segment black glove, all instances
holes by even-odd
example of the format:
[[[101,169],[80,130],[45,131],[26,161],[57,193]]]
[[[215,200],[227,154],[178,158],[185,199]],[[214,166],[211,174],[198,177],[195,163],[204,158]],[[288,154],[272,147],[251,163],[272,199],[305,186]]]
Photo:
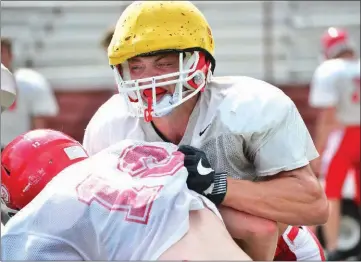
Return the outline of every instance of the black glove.
[[[227,173],[217,173],[212,169],[210,164],[205,153],[198,149],[191,146],[183,145],[179,147],[178,151],[182,152],[185,156],[184,161],[184,165],[187,169],[188,173],[187,184],[188,188],[206,197],[216,205],[221,204],[226,194],[227,188]]]

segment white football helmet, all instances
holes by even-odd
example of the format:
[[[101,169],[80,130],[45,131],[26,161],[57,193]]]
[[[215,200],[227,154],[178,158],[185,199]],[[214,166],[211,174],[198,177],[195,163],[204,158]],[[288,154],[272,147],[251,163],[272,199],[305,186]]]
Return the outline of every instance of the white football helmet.
[[[12,73],[2,64],[1,65],[1,89],[0,93],[1,107],[1,111],[5,110],[6,109],[11,106],[14,102],[16,97],[16,84],[15,79]]]

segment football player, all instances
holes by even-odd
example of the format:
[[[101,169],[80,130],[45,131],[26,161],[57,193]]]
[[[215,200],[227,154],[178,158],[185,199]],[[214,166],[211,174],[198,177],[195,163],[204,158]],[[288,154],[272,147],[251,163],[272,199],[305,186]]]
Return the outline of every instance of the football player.
[[[3,260],[176,260],[251,260],[248,256],[238,247],[229,234],[215,205],[206,198],[187,188],[186,179],[195,173],[203,179],[210,180],[217,176],[226,178],[226,174],[214,174],[214,170],[210,169],[206,159],[199,159],[204,165],[202,175],[198,174],[191,164],[184,165],[185,161],[192,162],[181,153],[175,145],[168,143],[150,143],[125,140],[89,158],[86,152],[78,142],[59,131],[38,129],[28,132],[12,141],[3,151],[1,163],[1,191],[2,209],[13,216],[6,225],[1,238],[1,252]],[[215,188],[220,187],[212,182]]]
[[[222,202],[221,213],[228,209],[240,210],[255,216],[279,222],[281,234],[285,234],[289,225],[311,225],[324,223],[328,216],[328,204],[321,186],[310,167],[308,162],[319,157],[310,135],[295,105],[290,98],[277,88],[265,82],[248,77],[237,76],[231,77],[212,77],[216,64],[214,53],[214,40],[210,26],[201,12],[189,1],[141,1],[130,4],[118,20],[108,51],[109,62],[114,73],[119,93],[108,100],[94,115],[87,127],[83,144],[90,154],[94,154],[114,143],[129,138],[153,142],[167,141],[179,145],[191,145],[206,152],[212,166],[217,171],[228,171],[227,193]],[[315,248],[318,258],[322,257],[312,238],[307,234],[309,240]],[[197,192],[203,193],[196,183],[188,186]],[[213,199],[217,204],[221,199]]]
[[[44,128],[46,127],[48,118],[56,116],[59,110],[58,103],[50,84],[44,76],[33,69],[27,68],[14,68],[14,58],[13,47],[11,39],[1,36],[1,61],[14,75],[17,86],[17,94],[16,101],[1,115],[1,147],[3,148],[17,136],[31,129]]]
[[[355,47],[351,44],[347,31],[342,29],[331,27],[322,35],[322,43],[323,53],[325,60],[316,68],[311,84],[309,102],[311,106],[319,109],[318,115],[316,121],[316,127],[315,144],[322,157],[312,163],[314,171],[322,175],[325,179],[325,189],[330,205],[330,214],[329,219],[324,228],[326,247],[329,252],[329,260],[340,260],[336,252],[339,234],[340,214],[341,210],[340,205],[343,185],[347,174],[350,169],[355,170],[356,203],[360,204],[360,83],[360,60],[356,54]]]
[[[11,72],[2,64],[1,65],[1,87],[0,92],[1,112],[2,112],[8,108],[14,103],[16,96],[16,84],[15,79]],[[3,223],[7,223],[5,222],[9,219],[8,218],[2,211],[1,213],[1,231],[3,228]]]

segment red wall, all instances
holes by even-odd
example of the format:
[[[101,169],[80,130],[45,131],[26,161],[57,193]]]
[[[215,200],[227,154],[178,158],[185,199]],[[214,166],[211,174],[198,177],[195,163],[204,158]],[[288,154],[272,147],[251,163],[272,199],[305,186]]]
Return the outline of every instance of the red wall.
[[[112,95],[112,91],[109,90],[105,91],[90,91],[68,92],[56,92],[56,96],[58,100],[60,111],[59,115],[55,118],[48,120],[49,128],[51,128],[62,131],[77,139],[77,140],[81,142],[83,137],[85,127],[99,106],[107,100]],[[314,110],[308,107],[307,103],[308,93],[308,87],[302,86],[300,88],[296,87],[284,86],[285,87],[280,87],[285,93],[291,97],[295,103],[304,119],[312,135],[315,116]]]
[[[93,115],[100,106],[112,95],[112,91],[83,91],[75,92],[55,92],[59,105],[60,110],[58,116],[54,118],[48,119],[48,127],[57,130],[59,130],[71,136],[81,142],[82,142],[84,131],[88,123]]]

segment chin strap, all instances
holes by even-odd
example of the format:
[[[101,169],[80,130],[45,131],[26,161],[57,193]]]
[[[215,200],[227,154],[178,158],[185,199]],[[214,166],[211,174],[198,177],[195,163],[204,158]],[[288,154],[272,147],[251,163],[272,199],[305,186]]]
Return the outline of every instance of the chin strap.
[[[144,118],[146,122],[151,122],[152,120],[152,111],[153,113],[152,104],[152,99],[153,98],[149,97],[146,99],[148,100],[147,103],[147,107],[144,111]]]

